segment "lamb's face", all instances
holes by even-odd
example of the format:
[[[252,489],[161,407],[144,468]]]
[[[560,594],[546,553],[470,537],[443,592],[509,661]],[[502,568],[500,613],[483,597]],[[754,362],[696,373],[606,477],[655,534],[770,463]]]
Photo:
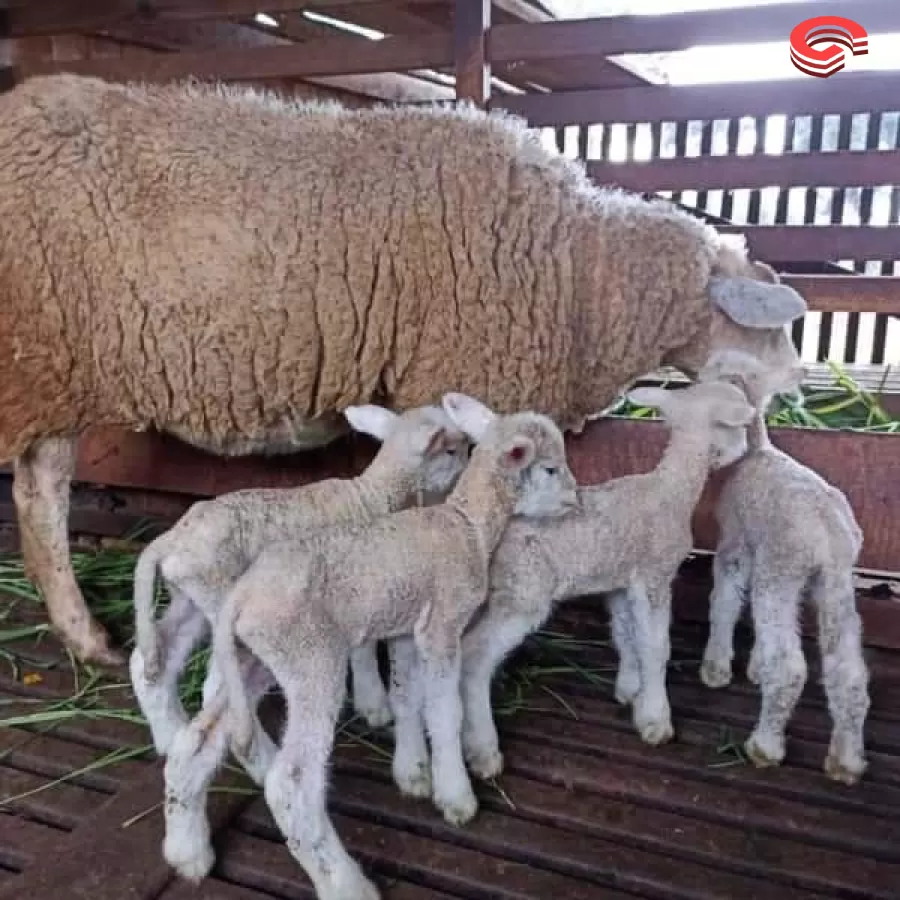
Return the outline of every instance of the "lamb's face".
[[[427,410],[429,418],[433,420],[423,428],[425,437],[421,452],[422,489],[425,493],[444,496],[451,491],[468,463],[471,446],[471,442],[465,433],[455,426],[443,410],[437,407],[432,407]]]

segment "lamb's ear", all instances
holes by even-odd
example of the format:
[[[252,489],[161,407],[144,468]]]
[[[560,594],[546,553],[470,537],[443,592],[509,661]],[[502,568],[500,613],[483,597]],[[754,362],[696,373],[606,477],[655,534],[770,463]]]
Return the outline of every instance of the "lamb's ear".
[[[712,276],[709,280],[708,293],[710,300],[736,324],[751,328],[777,328],[787,325],[806,313],[807,307],[801,295],[788,285],[768,283],[745,277]]]
[[[484,433],[495,417],[495,413],[479,401],[465,394],[454,392],[449,392],[444,395],[442,399],[443,408],[454,424],[464,432],[470,439],[476,443],[480,441]]]
[[[514,438],[505,446],[502,457],[503,466],[521,470],[526,468],[533,462],[536,455],[536,449],[532,440],[522,434]]]
[[[394,426],[398,417],[396,413],[383,407],[373,404],[350,406],[344,410],[344,414],[353,429],[371,436],[382,442],[387,438]]]
[[[435,426],[428,434],[428,439],[426,443],[423,455],[427,457],[431,457],[443,452],[448,445],[446,429],[442,426]]]
[[[658,409],[662,409],[671,399],[672,392],[658,387],[639,387],[633,389],[626,394],[627,399],[633,404],[644,407],[644,406]]]

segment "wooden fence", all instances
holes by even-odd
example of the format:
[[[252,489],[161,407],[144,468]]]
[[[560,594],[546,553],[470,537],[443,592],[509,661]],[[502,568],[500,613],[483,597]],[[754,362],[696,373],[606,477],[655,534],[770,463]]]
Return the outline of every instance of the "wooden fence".
[[[729,232],[744,232],[753,254],[772,263],[805,295],[812,314],[794,332],[805,356],[878,364],[888,361],[891,320],[900,315],[900,230],[898,220],[900,73],[861,74],[846,70],[828,79],[682,87],[649,84],[608,62],[616,54],[661,52],[722,43],[783,40],[810,11],[807,3],[672,15],[552,22],[520,0],[457,0],[442,13],[426,2],[383,3],[318,0],[305,5],[365,24],[385,15],[393,23],[432,21],[414,35],[385,24],[382,41],[330,35],[302,43],[261,43],[105,58],[13,60],[12,80],[61,69],[119,79],[169,80],[189,76],[230,81],[288,81],[380,73],[453,72],[456,98],[518,113],[557,142],[561,151],[584,158],[592,177],[647,194],[663,193]],[[78,477],[95,482],[206,494],[251,484],[296,483],[325,471],[358,470],[367,454],[333,447],[325,460],[216,460],[161,436],[94,432],[83,441]],[[881,570],[900,570],[900,458],[893,437],[780,429],[777,441],[839,485],[849,496],[867,536],[862,565]],[[12,0],[5,24],[10,39],[70,33],[104,33],[149,22],[157,29],[175,24],[246,20],[257,12],[257,4],[238,0],[150,0],[142,5],[120,0],[81,5],[63,0],[38,4]],[[652,467],[658,457],[664,433],[654,423],[602,421],[570,441],[577,472],[587,483]],[[900,5],[892,0],[854,0],[853,15],[873,34],[900,30]],[[708,512],[714,485],[697,517],[698,545],[711,546],[715,536]],[[298,8],[296,2],[274,0],[263,5],[272,15]],[[784,129],[783,155],[771,153],[774,130]],[[839,12],[846,4],[822,0],[815,13]],[[617,140],[625,146],[620,163],[610,159]]]

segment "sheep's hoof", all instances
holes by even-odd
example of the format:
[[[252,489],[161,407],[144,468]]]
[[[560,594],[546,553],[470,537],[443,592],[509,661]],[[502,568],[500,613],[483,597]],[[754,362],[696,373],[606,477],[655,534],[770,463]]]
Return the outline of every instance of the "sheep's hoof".
[[[478,802],[473,792],[469,790],[468,792],[451,800],[444,800],[435,798],[435,803],[442,813],[445,820],[448,824],[459,827],[465,825],[474,818],[478,810]]]
[[[432,795],[432,783],[430,765],[426,762],[421,762],[412,767],[412,771],[394,772],[394,780],[403,795],[418,799],[429,799]]]
[[[92,623],[84,637],[64,633],[55,629],[57,635],[79,661],[83,664],[91,664],[113,668],[125,666],[127,661],[126,655],[120,650],[111,648],[109,636],[101,626]]]
[[[355,712],[364,719],[370,728],[385,728],[393,722],[393,712],[385,698],[381,703],[363,706],[356,706]]]
[[[674,730],[670,722],[666,721],[644,723],[638,729],[642,740],[646,743],[652,746],[658,746],[671,741],[674,737]]]
[[[164,845],[164,856],[168,864],[183,878],[192,883],[198,883],[210,873],[215,861],[215,855],[213,849],[208,843],[198,851],[191,852],[189,848],[183,843],[177,846],[171,846],[167,840]]]
[[[467,754],[467,761],[468,767],[473,774],[481,780],[488,781],[499,776],[503,772],[504,760],[502,753],[497,749],[488,748],[477,752],[471,750]]]
[[[775,740],[763,741],[754,734],[744,743],[744,752],[756,768],[766,768],[779,766],[784,759],[785,753],[783,744]]]
[[[824,764],[824,771],[829,779],[851,786],[855,785],[866,771],[867,763],[861,758],[842,759],[834,753],[829,753]]]
[[[636,696],[639,694],[641,685],[640,676],[638,672],[621,674],[618,674],[615,685],[615,699],[621,705],[626,706],[632,704]]]
[[[712,689],[715,689],[727,687],[732,681],[732,672],[730,664],[709,659],[704,661],[700,670],[700,677],[703,684]]]

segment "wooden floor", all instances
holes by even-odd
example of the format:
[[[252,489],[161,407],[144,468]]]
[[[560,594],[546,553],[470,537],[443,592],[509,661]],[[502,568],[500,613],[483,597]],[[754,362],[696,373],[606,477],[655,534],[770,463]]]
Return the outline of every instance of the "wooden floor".
[[[331,808],[340,835],[383,889],[385,900],[616,900],[635,897],[661,900],[799,900],[900,898],[900,652],[870,648],[873,705],[868,726],[871,771],[857,789],[834,785],[820,772],[829,732],[827,709],[816,681],[817,655],[810,646],[811,682],[792,726],[787,763],[777,771],[758,771],[739,761],[730,746],[744,739],[757,714],[757,695],[745,680],[746,634],[741,645],[735,684],[725,691],[711,692],[698,683],[697,665],[706,632],[701,623],[679,622],[673,632],[673,665],[669,680],[678,741],[660,750],[643,746],[611,696],[610,681],[616,658],[606,645],[605,614],[583,601],[562,611],[547,628],[595,644],[526,648],[515,663],[520,674],[560,653],[559,672],[538,678],[500,726],[508,768],[496,786],[479,785],[482,810],[470,827],[451,829],[428,803],[403,800],[392,785],[382,737],[375,748],[340,737],[333,773]],[[256,900],[313,897],[308,882],[279,839],[263,801],[256,794],[216,792],[212,805],[218,860],[212,875],[197,888],[173,878],[161,859],[161,763],[149,758],[127,760],[4,805],[0,822],[0,898],[122,900]],[[11,727],[0,731],[0,799],[31,791],[124,745],[146,745],[149,735],[140,725],[81,719],[45,734]],[[17,681],[4,663],[0,683],[4,718],[29,709],[26,698],[72,694],[72,673],[56,645],[49,639],[40,646],[18,645],[25,658]],[[29,669],[28,658],[61,660],[58,669],[43,671],[41,684],[28,686],[20,679]],[[248,782],[228,773],[217,784],[239,788]],[[111,690],[109,703],[123,701]]]

